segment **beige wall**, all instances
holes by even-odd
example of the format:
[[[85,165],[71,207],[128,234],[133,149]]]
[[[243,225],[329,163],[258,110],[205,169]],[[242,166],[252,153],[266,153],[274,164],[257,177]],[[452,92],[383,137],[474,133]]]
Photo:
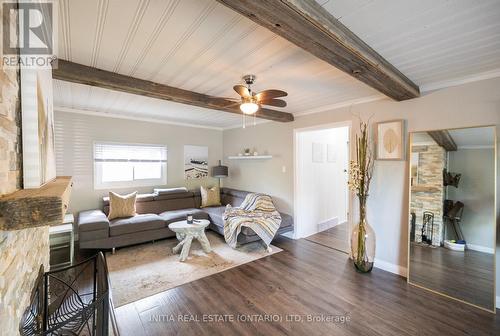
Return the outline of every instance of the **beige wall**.
[[[222,132],[217,130],[186,127],[96,116],[55,111],[56,153],[57,176],[69,175],[73,177],[74,185],[71,198],[69,211],[75,213],[82,210],[99,208],[101,204],[101,197],[107,194],[107,190],[94,190],[93,181],[93,141],[105,141],[129,143],[159,144],[166,145],[168,153],[167,174],[167,187],[185,186],[189,188],[198,188],[200,184],[207,185],[214,185],[219,182],[212,178],[184,181],[184,145],[201,145],[209,147],[209,168],[217,164],[219,159],[222,159]],[[125,193],[134,191],[145,192],[151,192],[154,187],[144,187],[136,188],[115,189],[119,193]]]
[[[467,243],[482,248],[486,251],[494,248],[492,221],[494,210],[494,187],[491,181],[494,180],[494,149],[486,148],[480,149],[460,149],[449,153],[448,171],[462,174],[460,181],[457,188],[451,186],[447,187],[448,191],[448,198],[457,201],[461,201],[465,204],[461,223],[461,227]]]
[[[354,115],[360,115],[365,119],[371,116],[372,122],[395,119],[405,119],[407,123],[407,131],[415,131],[483,125],[495,125],[500,128],[500,78],[497,78],[438,91],[413,100],[398,102],[384,100],[353,106],[351,110],[347,107],[327,112],[298,117],[293,123],[266,123],[244,129],[235,129],[224,131],[224,156],[235,154],[246,147],[255,147],[261,152],[267,152],[275,156],[272,160],[252,163],[242,162],[226,162],[230,168],[230,177],[223,182],[226,186],[269,193],[277,198],[277,206],[283,211],[292,213],[294,176],[293,171],[293,129],[349,120],[353,120],[353,132],[358,121]],[[408,165],[406,161],[377,161],[370,198],[368,202],[368,220],[374,226],[377,236],[377,260],[398,272],[405,272],[407,263],[408,205],[408,183],[407,179]],[[497,287],[500,287],[500,277],[497,276]],[[282,166],[286,166],[286,173],[282,172]]]

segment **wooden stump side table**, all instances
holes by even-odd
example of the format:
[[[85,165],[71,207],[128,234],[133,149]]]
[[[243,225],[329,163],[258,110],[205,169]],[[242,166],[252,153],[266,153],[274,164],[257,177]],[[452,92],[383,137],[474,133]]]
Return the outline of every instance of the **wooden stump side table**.
[[[204,252],[209,253],[211,252],[210,244],[205,234],[205,229],[211,223],[207,220],[201,219],[203,220],[196,220],[192,224],[188,224],[186,220],[175,222],[168,225],[169,229],[176,233],[176,238],[180,241],[178,245],[173,248],[173,253],[178,253],[181,248],[182,248],[179,259],[182,262],[186,260],[188,256],[191,245],[193,239],[197,239],[200,243]]]

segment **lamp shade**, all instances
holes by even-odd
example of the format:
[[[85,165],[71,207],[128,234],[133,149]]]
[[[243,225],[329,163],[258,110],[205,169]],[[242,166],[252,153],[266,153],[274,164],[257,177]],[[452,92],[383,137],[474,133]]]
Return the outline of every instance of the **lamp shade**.
[[[219,159],[219,165],[212,168],[212,176],[216,178],[220,178],[227,177],[228,175],[228,167],[221,164],[221,162]]]

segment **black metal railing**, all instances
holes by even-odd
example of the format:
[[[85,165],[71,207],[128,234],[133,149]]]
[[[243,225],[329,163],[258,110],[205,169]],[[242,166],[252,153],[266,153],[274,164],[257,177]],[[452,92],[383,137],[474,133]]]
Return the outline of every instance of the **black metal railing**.
[[[110,293],[107,268],[105,258],[101,252],[90,258],[74,265],[43,273],[42,267],[31,297],[31,304],[25,312],[20,327],[20,335],[90,335],[103,336],[108,335],[110,300]]]

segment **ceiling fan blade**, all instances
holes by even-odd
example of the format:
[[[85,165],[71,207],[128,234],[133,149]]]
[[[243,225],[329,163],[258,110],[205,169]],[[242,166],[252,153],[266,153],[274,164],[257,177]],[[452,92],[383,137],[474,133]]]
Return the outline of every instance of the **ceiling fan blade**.
[[[258,101],[260,104],[272,106],[279,107],[286,107],[287,105],[286,101],[279,99],[266,99]]]
[[[233,86],[233,88],[239,95],[243,97],[247,97],[250,96],[250,93],[247,87],[243,85],[237,85]]]
[[[284,97],[288,95],[288,93],[281,90],[272,89],[268,90],[265,90],[257,94],[256,93],[256,97],[259,101],[269,99],[281,97]]]

